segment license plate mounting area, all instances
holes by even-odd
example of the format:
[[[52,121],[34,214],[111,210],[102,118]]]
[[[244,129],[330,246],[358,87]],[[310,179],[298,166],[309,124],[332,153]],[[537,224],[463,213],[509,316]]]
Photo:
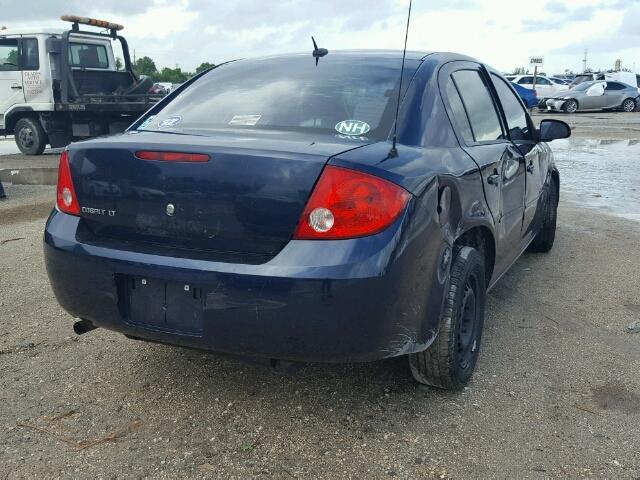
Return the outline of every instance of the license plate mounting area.
[[[160,279],[149,277],[119,276],[117,280],[120,294],[120,305],[127,322],[133,325],[147,328],[181,334],[201,336],[203,331],[204,295],[203,288],[189,283],[169,282]]]

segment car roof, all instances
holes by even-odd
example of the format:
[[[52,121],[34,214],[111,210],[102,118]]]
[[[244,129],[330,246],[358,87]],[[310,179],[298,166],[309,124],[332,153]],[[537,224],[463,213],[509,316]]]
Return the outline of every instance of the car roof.
[[[329,50],[328,57],[345,56],[356,56],[382,58],[396,58],[402,56],[402,50],[366,49],[352,50]],[[309,51],[301,52],[289,53],[255,57],[247,57],[246,60],[260,60],[283,59],[292,58],[300,56],[307,56],[311,50],[310,48]],[[407,50],[406,54],[406,58],[412,60],[420,60],[434,52]],[[320,62],[323,60],[320,57]]]

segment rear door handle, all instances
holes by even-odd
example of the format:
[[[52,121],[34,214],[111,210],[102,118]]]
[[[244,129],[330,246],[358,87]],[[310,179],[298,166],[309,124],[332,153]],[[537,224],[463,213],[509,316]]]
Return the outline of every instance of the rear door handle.
[[[12,84],[11,87],[11,89],[17,90],[21,90],[23,87],[17,84]]]
[[[530,162],[526,167],[526,171],[529,173],[533,173],[534,171],[534,166],[532,162]]]
[[[492,185],[496,186],[499,185],[500,181],[500,175],[497,173],[495,173],[487,177],[487,182]]]

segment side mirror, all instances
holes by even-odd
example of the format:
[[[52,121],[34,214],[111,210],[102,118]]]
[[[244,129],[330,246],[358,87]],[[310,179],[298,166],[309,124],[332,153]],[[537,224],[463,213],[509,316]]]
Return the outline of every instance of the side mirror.
[[[571,134],[571,129],[568,124],[562,121],[553,119],[546,119],[541,121],[539,132],[539,141],[544,142],[549,142],[553,140],[568,138]]]

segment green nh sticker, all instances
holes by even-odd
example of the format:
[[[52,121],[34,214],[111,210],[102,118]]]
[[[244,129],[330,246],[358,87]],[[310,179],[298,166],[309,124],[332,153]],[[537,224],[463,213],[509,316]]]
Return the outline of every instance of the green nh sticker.
[[[370,131],[370,125],[366,122],[355,120],[345,120],[340,122],[335,125],[335,130],[340,133],[346,135],[363,135]]]

